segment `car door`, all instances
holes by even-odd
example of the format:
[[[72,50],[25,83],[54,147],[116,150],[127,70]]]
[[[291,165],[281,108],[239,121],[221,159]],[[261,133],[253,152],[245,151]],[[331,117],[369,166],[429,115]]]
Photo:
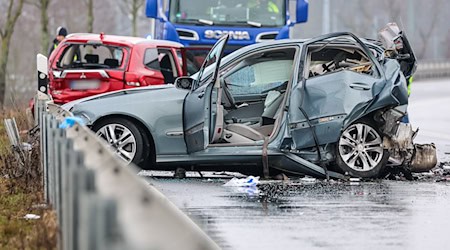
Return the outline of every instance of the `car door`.
[[[270,92],[271,97],[276,97],[275,93],[279,95],[284,93],[288,82],[291,77],[293,68],[294,56],[296,49],[295,47],[278,47],[276,48],[267,48],[259,50],[252,54],[239,60],[224,76],[228,87],[235,100],[236,104],[242,106],[238,109],[230,110],[225,117],[226,120],[238,120],[239,123],[251,124],[259,123],[269,101],[268,96]]]
[[[412,48],[404,32],[400,30],[396,23],[388,23],[385,27],[378,32],[378,36],[383,45],[386,51],[386,56],[397,59],[401,66],[401,70],[403,73],[406,79],[409,79],[414,73],[416,71],[417,65],[416,59]]]
[[[202,150],[206,148],[209,142],[209,133],[211,117],[211,113],[216,113],[210,109],[212,108],[211,103],[213,88],[215,84],[219,79],[218,74],[220,65],[220,61],[223,54],[223,51],[228,40],[228,35],[226,35],[218,40],[207,56],[199,72],[197,79],[194,80],[191,90],[185,98],[183,108],[183,117],[184,135],[188,153],[190,153]],[[209,66],[214,67],[215,69],[211,77],[203,74],[206,67]]]
[[[144,86],[151,85],[167,84],[171,83],[173,84],[176,78],[181,75],[181,71],[177,58],[174,54],[175,51],[171,48],[161,47],[156,47],[158,48],[148,46],[145,50],[143,62],[143,68],[141,71],[139,67],[134,67],[138,69],[130,68],[130,73],[128,73],[126,77],[129,75],[133,76],[139,80]],[[141,63],[139,60],[137,63]]]
[[[127,66],[130,49],[127,47],[103,44],[84,44],[74,43],[63,46],[58,54],[58,59],[53,63],[50,80],[50,85],[51,93],[56,103],[64,103],[88,96],[121,89],[124,89],[124,72]]]
[[[373,99],[378,86],[383,85],[384,79],[380,65],[368,48],[356,37],[345,32],[342,36],[337,36],[341,41],[334,45],[329,43],[326,39],[335,38],[331,36],[305,44],[302,50],[302,58],[298,85],[294,86],[290,100],[289,111],[289,132],[296,149],[301,149],[311,147],[317,144],[322,145],[336,142],[346,121],[363,113],[364,108],[368,106]],[[353,66],[345,67],[335,66],[334,70],[324,70],[332,64],[348,65],[343,62],[354,62],[360,56],[361,63]],[[314,57],[321,56],[326,57],[333,58],[332,62],[314,65]],[[349,36],[352,40],[351,45],[359,48],[354,50],[342,47],[342,39]],[[317,67],[324,72],[313,72]],[[367,64],[371,66],[363,71]],[[325,59],[316,59],[320,62]],[[312,52],[315,45],[316,51]]]

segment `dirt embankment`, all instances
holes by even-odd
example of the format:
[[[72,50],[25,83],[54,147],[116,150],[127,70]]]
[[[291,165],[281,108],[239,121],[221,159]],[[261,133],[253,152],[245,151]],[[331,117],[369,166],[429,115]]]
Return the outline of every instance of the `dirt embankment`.
[[[0,249],[56,249],[57,237],[57,225],[55,212],[45,205],[43,193],[42,180],[42,173],[39,156],[39,147],[38,134],[30,135],[26,132],[31,128],[27,123],[26,115],[23,108],[17,108],[3,111],[0,111],[0,117],[1,121],[0,126]],[[5,129],[3,121],[7,118],[15,118],[21,134],[22,140],[29,143],[32,147],[25,150],[16,150],[11,147]],[[40,216],[40,219],[27,220],[23,217],[28,214],[34,214]]]

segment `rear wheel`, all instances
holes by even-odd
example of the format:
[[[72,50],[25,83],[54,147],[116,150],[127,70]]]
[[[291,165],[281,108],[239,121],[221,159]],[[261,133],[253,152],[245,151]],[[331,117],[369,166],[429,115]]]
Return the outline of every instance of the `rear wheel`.
[[[340,136],[336,151],[337,151],[336,162],[338,166],[343,172],[355,177],[368,178],[377,178],[384,168],[388,159],[388,152],[383,147],[383,140],[381,134],[370,122],[360,121],[351,125],[344,130]]]
[[[105,140],[111,147],[118,157],[128,163],[132,162],[142,168],[146,167],[149,149],[143,134],[139,128],[129,120],[122,118],[108,118],[96,124],[92,128],[96,135]]]

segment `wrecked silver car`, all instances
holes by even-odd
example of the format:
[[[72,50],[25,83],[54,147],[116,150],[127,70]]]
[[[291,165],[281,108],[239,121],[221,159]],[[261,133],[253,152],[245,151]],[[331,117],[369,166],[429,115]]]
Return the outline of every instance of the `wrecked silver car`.
[[[386,166],[412,171],[426,171],[436,165],[436,153],[433,145],[413,145],[414,133],[409,125],[400,121],[406,113],[408,98],[406,79],[414,73],[416,64],[413,52],[405,36],[394,24],[380,32],[380,41],[361,39],[350,33],[334,33],[307,40],[283,40],[252,45],[238,50],[221,59],[228,39],[225,35],[211,50],[199,72],[191,78],[183,77],[177,79],[175,86],[171,85],[125,90],[82,99],[62,106],[80,117],[126,161],[136,163],[144,169],[173,170],[180,167],[190,170],[229,170],[270,176],[281,172],[312,176],[321,178],[351,176],[367,178],[379,177],[385,173]]]

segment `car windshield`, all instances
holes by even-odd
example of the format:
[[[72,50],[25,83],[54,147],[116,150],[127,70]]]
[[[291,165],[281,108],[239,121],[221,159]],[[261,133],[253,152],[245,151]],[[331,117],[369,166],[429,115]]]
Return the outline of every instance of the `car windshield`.
[[[103,45],[105,44],[85,44],[73,43],[75,44],[70,44],[65,48],[63,53],[59,59],[58,64],[58,68],[86,69],[120,69],[124,68],[125,60],[128,53],[126,47]]]
[[[212,25],[216,24],[223,25],[237,25],[262,26],[283,26],[285,23],[285,0],[225,0],[206,1],[200,0],[175,0],[171,2],[171,12],[170,20],[175,23],[202,24]]]

